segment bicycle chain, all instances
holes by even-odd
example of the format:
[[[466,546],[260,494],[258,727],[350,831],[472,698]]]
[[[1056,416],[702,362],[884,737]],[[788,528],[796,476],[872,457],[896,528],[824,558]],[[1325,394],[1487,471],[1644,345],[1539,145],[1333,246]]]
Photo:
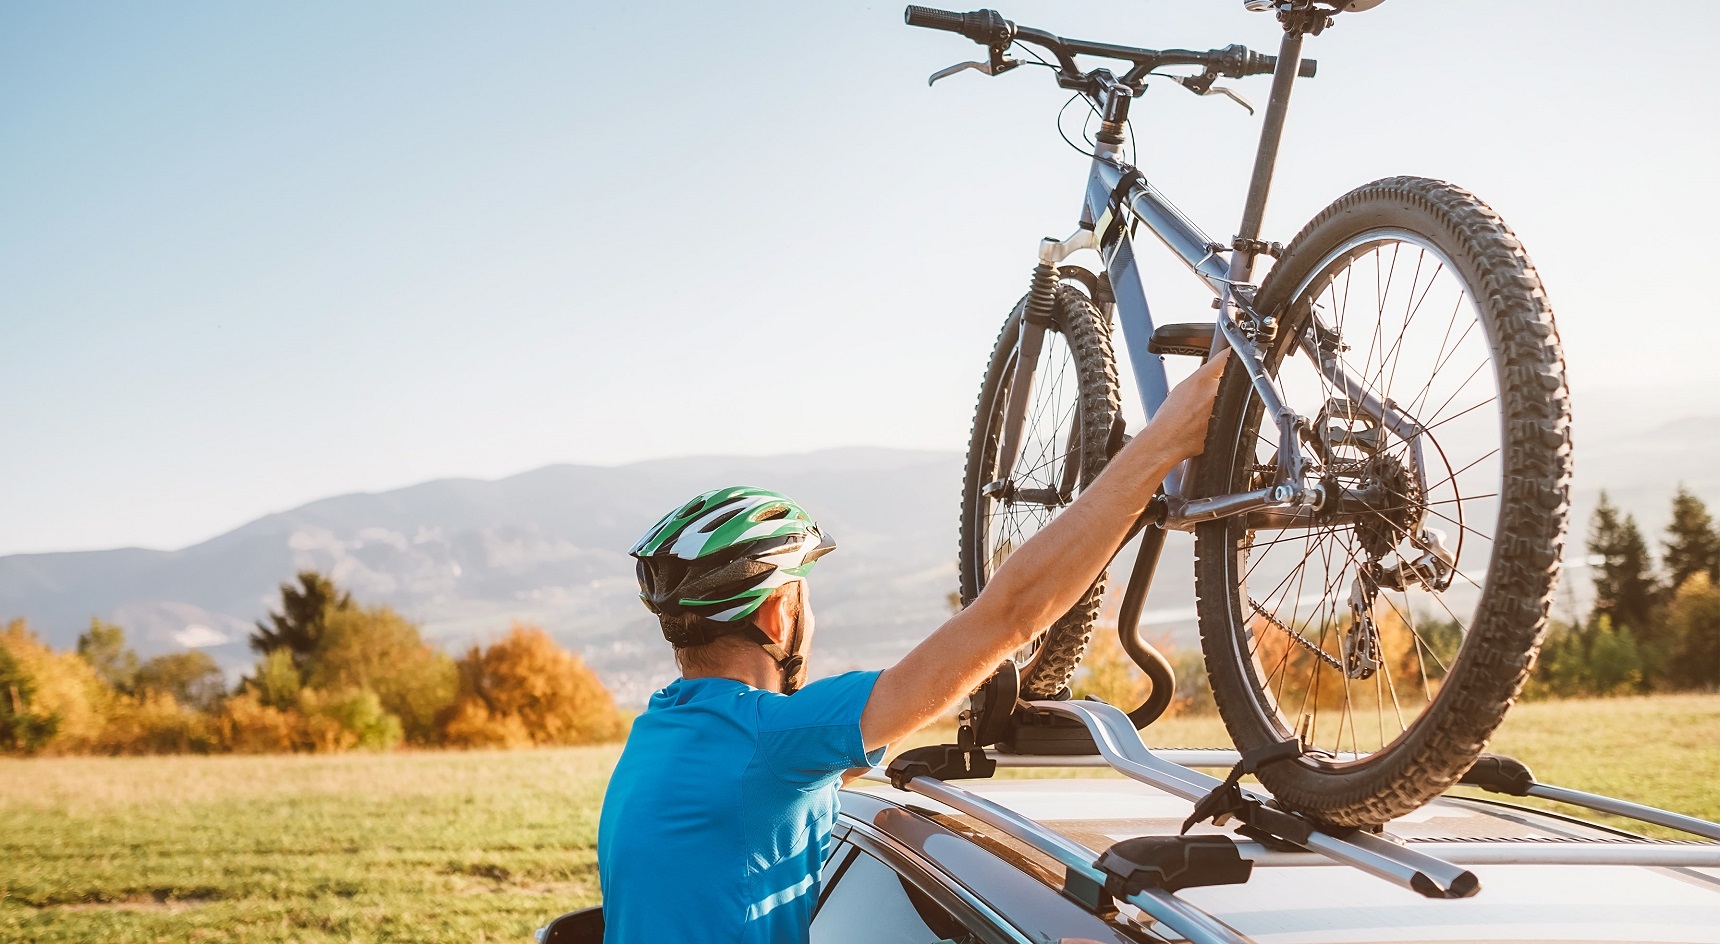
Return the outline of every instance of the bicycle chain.
[[[1340,672],[1345,669],[1342,662],[1279,621],[1251,596],[1247,602],[1251,608],[1271,625],[1287,635],[1291,640]]]

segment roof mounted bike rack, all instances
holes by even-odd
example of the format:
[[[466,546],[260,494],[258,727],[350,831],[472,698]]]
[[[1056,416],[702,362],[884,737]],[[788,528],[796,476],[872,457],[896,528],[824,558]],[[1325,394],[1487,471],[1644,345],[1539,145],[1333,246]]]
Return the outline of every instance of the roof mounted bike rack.
[[[1498,794],[1520,797],[1535,797],[1689,833],[1720,843],[1720,824],[1662,809],[1606,796],[1539,782],[1523,762],[1504,755],[1484,754],[1459,783]],[[992,752],[987,755],[1000,767],[1019,768],[1110,768],[1108,761],[1100,755],[1055,756]],[[1207,768],[1231,768],[1241,760],[1241,752],[1226,748],[1169,748],[1150,751],[1159,759],[1184,767]],[[1352,755],[1340,754],[1338,759],[1348,759]]]
[[[1277,837],[1431,898],[1459,898],[1473,896],[1480,888],[1479,880],[1467,869],[1431,855],[1398,845],[1377,835],[1351,830],[1339,833],[1319,828],[1304,819],[1301,835]],[[1082,723],[1092,737],[1101,755],[1114,771],[1196,804],[1223,784],[1219,779],[1158,757],[1146,747],[1123,711],[1098,701],[1031,701],[1030,707]],[[1243,795],[1266,804],[1270,798],[1243,788]]]
[[[1238,762],[1238,751],[1218,749],[1154,751],[1146,747],[1123,711],[1098,701],[1035,701],[1029,708],[1080,723],[1092,737],[1098,755],[1022,755],[951,745],[920,748],[899,756],[880,779],[927,797],[989,825],[1047,855],[1065,867],[1065,893],[1098,911],[1112,899],[1127,902],[1195,944],[1249,944],[1245,935],[1173,894],[1182,887],[1246,881],[1252,867],[1349,866],[1432,898],[1467,898],[1480,890],[1480,882],[1465,865],[1597,865],[1720,868],[1720,844],[1632,839],[1412,840],[1351,830],[1327,831],[1308,824],[1294,836],[1275,835],[1235,841],[1226,836],[1152,837],[1163,845],[1138,861],[1128,846],[1145,840],[1125,840],[1101,854],[1024,816],[945,781],[990,777],[997,767],[1106,767],[1193,804],[1222,782],[1191,767],[1224,767]],[[1541,797],[1683,830],[1720,841],[1720,825],[1636,804],[1535,782],[1527,767],[1511,759],[1486,754],[1463,783],[1501,794]],[[1245,789],[1244,793],[1265,803],[1269,799]]]

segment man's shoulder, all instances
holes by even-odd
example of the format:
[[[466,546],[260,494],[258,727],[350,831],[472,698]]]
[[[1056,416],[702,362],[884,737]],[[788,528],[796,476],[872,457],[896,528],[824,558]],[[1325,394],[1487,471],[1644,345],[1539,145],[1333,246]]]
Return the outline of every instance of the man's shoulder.
[[[758,704],[760,728],[763,732],[805,727],[857,724],[881,671],[865,671],[852,671],[816,680],[791,695],[764,693]]]

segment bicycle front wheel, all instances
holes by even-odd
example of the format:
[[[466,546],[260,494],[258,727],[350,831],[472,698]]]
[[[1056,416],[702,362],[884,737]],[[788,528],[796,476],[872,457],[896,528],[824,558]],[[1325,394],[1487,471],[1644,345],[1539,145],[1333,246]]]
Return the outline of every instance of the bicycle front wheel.
[[[990,360],[977,407],[964,476],[960,524],[960,587],[963,606],[972,602],[1005,559],[1062,511],[1102,470],[1108,459],[1106,448],[1120,402],[1108,320],[1079,289],[1067,284],[1059,286],[1020,436],[1019,454],[1003,489],[999,453],[1009,405],[1025,297],[1006,322]],[[1036,641],[1016,654],[1023,698],[1054,697],[1068,684],[1086,648],[1105,585],[1103,573],[1086,594]]]
[[[1197,530],[1197,597],[1202,644],[1216,702],[1229,732],[1243,751],[1299,737],[1307,753],[1260,770],[1260,779],[1284,805],[1337,825],[1374,826],[1418,807],[1456,782],[1477,757],[1521,688],[1544,632],[1566,529],[1570,474],[1569,405],[1561,352],[1547,296],[1521,244],[1492,210],[1466,191],[1432,179],[1394,178],[1367,184],[1333,203],[1298,234],[1260,288],[1256,310],[1279,318],[1278,336],[1263,356],[1288,405],[1319,415],[1299,437],[1329,498],[1313,515],[1258,512],[1202,524]],[[1205,496],[1271,485],[1280,433],[1235,362],[1223,378],[1196,487]],[[1411,424],[1382,423],[1360,408],[1363,392],[1407,415]],[[1355,385],[1340,383],[1334,362]]]

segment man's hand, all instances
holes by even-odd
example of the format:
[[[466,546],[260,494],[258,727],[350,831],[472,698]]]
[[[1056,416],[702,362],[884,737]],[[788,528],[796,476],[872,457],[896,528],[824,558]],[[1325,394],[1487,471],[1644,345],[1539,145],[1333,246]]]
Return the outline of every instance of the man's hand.
[[[1176,387],[1149,423],[1072,504],[1014,552],[991,577],[979,598],[932,634],[878,678],[860,721],[866,749],[870,750],[895,742],[949,711],[993,672],[997,665],[1042,632],[1080,598],[1109,561],[1167,473],[1181,461],[1201,453],[1216,391],[1229,351],[1215,357]]]
[[[1175,457],[1178,461],[1200,455],[1203,451],[1218,385],[1231,352],[1227,349],[1210,359],[1172,390],[1140,437],[1153,436],[1160,450]]]

